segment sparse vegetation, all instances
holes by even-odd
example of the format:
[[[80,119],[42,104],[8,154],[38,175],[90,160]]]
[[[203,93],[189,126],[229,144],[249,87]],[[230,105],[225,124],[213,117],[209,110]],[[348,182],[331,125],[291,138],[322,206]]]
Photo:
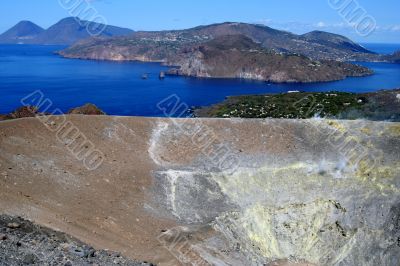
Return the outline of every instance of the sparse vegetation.
[[[222,103],[211,107],[198,109],[195,112],[195,116],[206,117],[216,117],[227,118],[231,117],[250,118],[274,118],[305,119],[315,117],[329,118],[348,119],[366,118],[376,120],[385,120],[400,121],[400,101],[396,98],[400,90],[384,91],[374,93],[357,94],[341,92],[311,93],[291,93],[272,95],[256,95],[229,97]]]

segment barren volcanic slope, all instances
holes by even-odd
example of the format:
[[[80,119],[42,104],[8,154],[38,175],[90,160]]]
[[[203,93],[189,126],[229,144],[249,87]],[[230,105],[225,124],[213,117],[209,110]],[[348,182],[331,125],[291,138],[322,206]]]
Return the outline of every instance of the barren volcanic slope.
[[[140,261],[147,261],[163,265],[178,265],[174,255],[187,262],[222,265],[292,265],[304,263],[319,265],[397,265],[400,260],[400,192],[400,123],[357,121],[297,120],[225,120],[201,119],[179,120],[92,116],[66,116],[68,123],[59,117],[48,120],[45,127],[37,117],[0,122],[0,213],[20,215],[36,222],[67,233],[97,248],[115,250]],[[100,168],[90,171],[71,153],[76,143],[84,134],[104,155]],[[79,138],[65,128],[72,123],[82,133]]]

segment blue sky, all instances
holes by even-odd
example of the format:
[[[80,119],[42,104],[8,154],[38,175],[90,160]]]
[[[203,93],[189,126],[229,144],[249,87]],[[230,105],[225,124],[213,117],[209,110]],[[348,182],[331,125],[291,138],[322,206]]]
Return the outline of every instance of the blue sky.
[[[41,26],[46,28],[65,17],[75,15],[73,11],[62,8],[59,2],[81,2],[81,6],[91,5],[97,13],[104,17],[109,24],[131,28],[135,30],[147,30],[180,29],[205,24],[228,21],[256,23],[261,23],[273,27],[299,33],[303,33],[317,29],[343,34],[359,42],[373,42],[400,43],[400,19],[398,15],[400,8],[400,0],[386,0],[382,1],[370,0],[204,0],[200,1],[180,0],[148,0],[142,1],[126,0],[1,0],[0,7],[0,32],[3,32],[21,20],[30,20]],[[361,7],[364,13],[363,17],[372,17],[376,22],[376,29],[366,37],[358,34],[354,22],[350,23],[336,10],[329,4],[342,1],[352,1],[352,6],[356,3]]]

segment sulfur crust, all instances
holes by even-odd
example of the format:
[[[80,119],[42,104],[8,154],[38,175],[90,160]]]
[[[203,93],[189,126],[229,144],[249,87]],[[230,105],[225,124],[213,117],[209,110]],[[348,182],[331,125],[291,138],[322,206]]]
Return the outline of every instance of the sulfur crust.
[[[326,263],[326,258],[331,258],[329,265],[334,265],[345,259],[351,252],[356,242],[354,233],[347,232],[340,249],[332,252],[328,243],[320,236],[320,232],[330,224],[330,227],[335,227],[334,221],[330,220],[338,209],[334,201],[327,198],[319,199],[318,195],[314,195],[314,201],[298,204],[288,202],[283,205],[269,205],[269,198],[277,195],[276,187],[280,187],[287,198],[287,193],[293,193],[295,199],[306,193],[312,193],[312,188],[322,184],[326,186],[335,186],[335,189],[350,187],[367,189],[369,194],[382,195],[388,195],[392,193],[399,193],[399,189],[392,183],[400,171],[400,163],[390,166],[379,166],[370,168],[371,162],[365,160],[360,162],[354,170],[345,169],[342,179],[335,178],[335,173],[331,172],[335,165],[332,161],[326,163],[331,170],[324,174],[318,173],[318,164],[314,162],[301,162],[280,166],[265,166],[258,169],[242,169],[230,176],[216,175],[212,176],[218,184],[224,194],[228,196],[231,200],[242,207],[242,212],[238,212],[238,228],[232,229],[244,232],[244,237],[253,245],[262,257],[277,259],[284,259],[290,257],[295,257],[319,265],[324,262]],[[285,224],[290,230],[284,227],[279,217],[290,215],[289,223]],[[342,241],[342,236],[336,230],[331,237],[338,242]]]

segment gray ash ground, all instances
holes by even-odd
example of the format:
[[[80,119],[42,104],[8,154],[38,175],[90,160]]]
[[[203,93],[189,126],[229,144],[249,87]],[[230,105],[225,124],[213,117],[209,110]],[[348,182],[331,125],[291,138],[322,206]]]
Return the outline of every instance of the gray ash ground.
[[[150,263],[134,261],[123,257],[118,253],[102,250],[97,250],[63,233],[54,231],[34,224],[21,218],[17,218],[4,215],[0,215],[0,266],[6,266],[29,265],[63,265],[68,266],[99,265],[122,265],[137,266],[154,265]]]

